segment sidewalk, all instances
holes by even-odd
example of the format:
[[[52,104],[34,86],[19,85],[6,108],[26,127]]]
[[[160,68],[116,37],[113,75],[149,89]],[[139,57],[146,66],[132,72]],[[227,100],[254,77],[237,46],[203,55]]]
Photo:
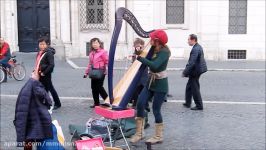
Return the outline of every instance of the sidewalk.
[[[206,60],[207,62],[208,70],[211,71],[264,71],[265,73],[265,61],[248,61],[244,60],[226,61],[218,61]],[[171,59],[169,62],[168,66],[168,70],[172,70],[174,71],[179,70],[183,70],[186,65],[187,61],[188,60],[182,59]],[[68,63],[70,64],[72,68],[77,69],[85,69],[87,65],[88,61],[88,58],[71,58],[73,59],[68,59]],[[130,61],[124,60],[126,61],[116,61],[115,64],[115,68],[124,68],[130,65]]]

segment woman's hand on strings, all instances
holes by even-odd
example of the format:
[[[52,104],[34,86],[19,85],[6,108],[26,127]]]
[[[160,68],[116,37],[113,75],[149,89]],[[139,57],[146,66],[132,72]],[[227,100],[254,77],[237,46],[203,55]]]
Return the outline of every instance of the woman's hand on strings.
[[[140,55],[136,55],[136,59],[139,60],[142,58]]]
[[[143,47],[141,46],[136,46],[135,49],[135,53],[136,55],[140,55],[142,53],[143,49]]]

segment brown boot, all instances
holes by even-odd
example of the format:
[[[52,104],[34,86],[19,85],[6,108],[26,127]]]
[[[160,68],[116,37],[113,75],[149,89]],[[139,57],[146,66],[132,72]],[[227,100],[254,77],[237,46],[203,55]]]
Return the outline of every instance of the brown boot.
[[[140,117],[136,117],[136,131],[135,136],[134,134],[130,140],[131,143],[135,143],[139,141],[144,138],[144,118]]]
[[[152,144],[161,143],[163,142],[163,123],[156,123],[155,126],[155,135],[151,138],[146,141],[146,143]]]

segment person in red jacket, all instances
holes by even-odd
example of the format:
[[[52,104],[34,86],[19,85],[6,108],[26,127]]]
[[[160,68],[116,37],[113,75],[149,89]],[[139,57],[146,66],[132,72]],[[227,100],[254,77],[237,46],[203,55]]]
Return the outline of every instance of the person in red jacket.
[[[9,44],[3,40],[5,39],[1,37],[0,38],[0,64],[4,65],[4,67],[8,67],[8,68],[12,67],[8,64],[8,60],[9,61],[11,57]]]
[[[11,68],[10,64],[8,64],[9,59],[10,61],[11,56],[9,44],[6,42],[5,42],[3,37],[0,37],[0,65],[9,69]],[[5,74],[5,78],[3,82],[6,82],[7,80],[7,74],[6,76]],[[6,72],[4,73],[6,74]]]

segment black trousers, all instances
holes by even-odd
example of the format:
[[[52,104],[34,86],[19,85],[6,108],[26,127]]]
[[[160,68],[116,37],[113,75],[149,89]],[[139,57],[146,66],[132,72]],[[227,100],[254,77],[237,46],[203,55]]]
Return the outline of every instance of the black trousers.
[[[133,107],[135,107],[136,106],[138,97],[144,87],[141,83],[140,85],[137,86],[136,89],[133,94],[132,99]]]
[[[191,105],[192,100],[192,96],[196,105],[196,107],[201,108],[203,108],[203,106],[200,90],[200,85],[199,80],[200,76],[197,76],[193,77],[189,77],[189,79],[186,86],[185,99],[187,105]]]
[[[103,78],[99,79],[91,79],[91,85],[92,93],[94,101],[94,105],[99,105],[100,103],[99,99],[99,95],[105,100],[108,96],[108,95],[105,90],[103,86],[104,82],[105,76]]]
[[[42,76],[40,77],[40,81],[44,86],[47,92],[50,92],[52,96],[54,101],[54,105],[57,106],[61,106],[61,103],[58,95],[54,87],[52,82],[51,75],[46,75],[48,76]]]

